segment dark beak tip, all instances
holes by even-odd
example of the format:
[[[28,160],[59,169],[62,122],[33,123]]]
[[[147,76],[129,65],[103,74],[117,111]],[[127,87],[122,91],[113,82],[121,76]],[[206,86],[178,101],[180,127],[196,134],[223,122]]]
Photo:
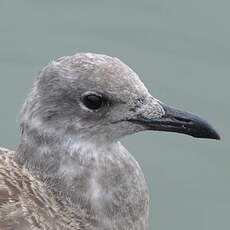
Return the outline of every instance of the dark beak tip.
[[[221,140],[221,136],[220,138],[219,134],[213,139],[217,140]]]
[[[221,136],[218,134],[217,133],[216,140],[221,140]]]
[[[213,129],[212,132],[211,132],[209,137],[207,138],[217,140],[221,140],[221,138],[219,134]]]
[[[212,139],[219,140],[221,140],[221,138],[219,134],[215,131],[213,134]]]
[[[203,138],[217,140],[221,140],[221,138],[219,134],[215,131],[213,129],[213,132],[210,132],[203,135],[203,134],[199,135],[195,135],[192,137],[199,138]]]
[[[194,120],[195,125],[196,129],[195,127],[194,137],[201,138],[211,139],[216,140],[220,140],[221,138],[218,132],[206,121],[196,116],[195,120]]]

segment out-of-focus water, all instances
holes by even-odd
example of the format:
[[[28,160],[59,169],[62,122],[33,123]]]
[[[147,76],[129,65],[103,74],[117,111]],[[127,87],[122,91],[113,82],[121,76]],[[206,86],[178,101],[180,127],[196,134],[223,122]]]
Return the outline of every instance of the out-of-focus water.
[[[153,95],[166,103],[195,113],[209,120],[219,131],[222,137],[222,141],[201,140],[177,134],[158,132],[151,132],[139,133],[122,141],[139,162],[145,173],[151,192],[151,202],[150,229],[165,230],[205,230],[230,229],[230,155],[229,151],[230,137],[229,133],[230,99],[229,87],[230,83],[230,26],[229,1],[187,0],[165,0],[143,1],[125,0],[107,1],[103,0],[87,1],[68,0],[70,1],[0,0],[0,103],[1,107],[0,122],[0,145],[15,149],[19,140],[18,124],[16,122],[20,107],[39,69],[55,58],[81,51],[88,51],[107,54],[119,57],[133,68],[138,73]]]

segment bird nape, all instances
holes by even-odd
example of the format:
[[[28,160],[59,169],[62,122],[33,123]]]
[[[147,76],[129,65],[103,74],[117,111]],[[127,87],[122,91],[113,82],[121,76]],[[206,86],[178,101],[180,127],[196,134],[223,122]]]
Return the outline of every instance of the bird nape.
[[[77,54],[60,58],[48,64],[40,73],[22,108],[20,116],[21,138],[20,145],[15,152],[0,148],[0,230],[54,229],[71,230],[106,230],[144,230],[148,229],[149,195],[148,188],[141,168],[133,157],[122,145],[119,141],[123,136],[146,130],[168,131],[187,134],[196,137],[203,138],[220,139],[219,135],[207,122],[196,116],[170,107],[165,105],[150,94],[135,72],[117,58],[104,55],[89,53],[77,53]]]

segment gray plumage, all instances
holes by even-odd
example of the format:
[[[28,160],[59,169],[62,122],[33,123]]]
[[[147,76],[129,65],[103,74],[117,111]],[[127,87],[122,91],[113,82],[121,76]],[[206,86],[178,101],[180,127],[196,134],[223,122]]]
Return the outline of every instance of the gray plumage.
[[[20,118],[21,132],[21,142],[16,152],[0,148],[0,230],[56,229],[71,230],[146,230],[148,225],[149,194],[143,173],[137,162],[118,140],[123,136],[148,129],[159,130],[154,123],[149,121],[159,122],[159,119],[166,119],[167,112],[162,103],[151,96],[135,72],[117,58],[91,53],[82,53],[71,56],[63,57],[47,65],[40,73],[34,85],[23,106]],[[103,101],[99,109],[89,109],[84,102],[85,95],[99,96]],[[191,127],[186,129],[185,118],[180,126],[181,132],[198,136]],[[174,125],[164,125],[163,130],[180,132],[177,130],[168,130]],[[213,136],[205,136],[202,132],[202,137],[214,138],[214,131],[208,127]]]

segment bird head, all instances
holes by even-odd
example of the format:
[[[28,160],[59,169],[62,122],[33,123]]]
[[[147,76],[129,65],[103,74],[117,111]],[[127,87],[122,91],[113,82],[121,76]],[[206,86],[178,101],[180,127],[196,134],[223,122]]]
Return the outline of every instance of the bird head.
[[[117,58],[103,55],[88,53],[79,53],[72,56],[68,56],[57,59],[46,66],[40,73],[31,92],[26,101],[23,107],[21,115],[21,125],[23,130],[36,131],[41,136],[72,134],[84,139],[89,139],[114,141],[126,135],[145,130],[167,131],[187,134],[194,137],[218,139],[220,138],[216,131],[205,121],[195,115],[175,109],[164,104],[150,94],[135,72]]]

